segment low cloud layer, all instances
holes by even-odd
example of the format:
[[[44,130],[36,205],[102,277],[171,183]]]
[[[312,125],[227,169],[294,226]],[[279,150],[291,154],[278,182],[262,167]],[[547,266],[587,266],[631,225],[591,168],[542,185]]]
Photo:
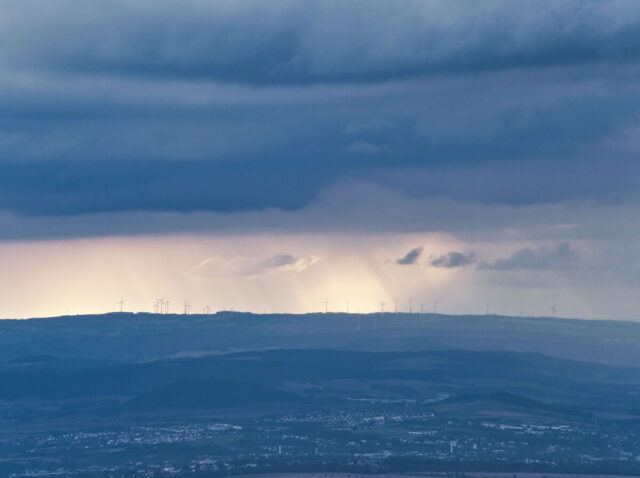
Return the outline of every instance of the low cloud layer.
[[[565,242],[560,244],[553,248],[542,247],[536,248],[526,248],[518,250],[508,257],[498,259],[492,262],[482,262],[478,268],[482,270],[486,270],[505,271],[522,269],[527,270],[546,270],[561,269],[571,267],[575,264],[578,258],[578,254],[574,251],[569,243]]]
[[[474,260],[474,254],[472,253],[467,254],[459,252],[454,251],[434,258],[430,261],[431,266],[439,268],[454,268],[463,267],[471,264]]]
[[[303,209],[339,182],[361,180],[396,190],[400,195],[508,205],[543,204],[565,201],[625,201],[638,198],[640,173],[635,162],[639,148],[640,102],[637,73],[640,62],[640,4],[635,1],[544,0],[533,5],[503,0],[464,4],[442,0],[407,0],[401,8],[382,0],[242,2],[107,0],[99,4],[60,0],[46,8],[35,0],[0,2],[0,209],[17,215],[58,216],[114,212],[223,212]]]
[[[413,265],[417,264],[420,257],[423,251],[423,247],[421,246],[413,249],[408,252],[402,257],[396,260],[396,264],[401,265]]]
[[[193,273],[198,277],[205,278],[219,278],[223,277],[252,278],[272,273],[291,272],[299,272],[303,271],[317,262],[320,258],[313,256],[302,258],[297,258],[289,254],[277,254],[265,259],[260,259],[244,257],[238,257],[226,258],[217,256],[205,259],[193,269]]]
[[[401,7],[381,0],[329,1],[320,2],[287,0],[272,2],[219,0],[214,3],[198,0],[189,2],[136,0],[108,0],[98,4],[59,0],[53,8],[44,8],[35,0],[2,3],[0,15],[4,20],[0,37],[4,45],[14,41],[20,46],[0,51],[5,62],[57,72],[91,72],[95,74],[145,77],[196,78],[255,85],[360,82],[384,81],[433,74],[481,72],[506,69],[552,67],[564,64],[589,64],[601,61],[630,62],[640,55],[640,35],[635,27],[640,17],[637,2],[625,0],[601,0],[596,2],[544,0],[529,5],[505,0],[493,0],[477,3],[458,3],[445,0],[407,0]]]

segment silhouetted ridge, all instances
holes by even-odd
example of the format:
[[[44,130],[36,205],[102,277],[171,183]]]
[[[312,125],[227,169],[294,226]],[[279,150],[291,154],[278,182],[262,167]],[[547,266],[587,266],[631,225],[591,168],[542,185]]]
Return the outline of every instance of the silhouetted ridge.
[[[538,412],[577,416],[585,416],[585,413],[575,409],[554,404],[546,403],[531,399],[515,393],[498,391],[489,393],[461,395],[446,399],[439,403],[440,405],[445,404],[451,404],[476,403],[486,401],[491,401],[521,408],[529,412]]]

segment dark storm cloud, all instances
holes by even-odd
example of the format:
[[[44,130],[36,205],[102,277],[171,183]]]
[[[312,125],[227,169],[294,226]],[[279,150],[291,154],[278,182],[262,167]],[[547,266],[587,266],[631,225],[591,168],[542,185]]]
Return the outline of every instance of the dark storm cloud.
[[[402,257],[396,260],[396,264],[401,265],[412,265],[416,264],[423,251],[423,247],[421,246],[413,249],[408,252]]]
[[[479,265],[478,269],[487,270],[506,271],[519,269],[540,270],[562,269],[573,266],[576,262],[578,255],[571,247],[569,243],[562,243],[553,248],[527,248],[518,250],[511,255],[505,258],[499,259],[493,262],[484,262]]]
[[[364,189],[358,203],[369,201],[375,205],[375,199],[367,194],[378,194],[376,185],[416,200],[443,197],[463,201],[502,205],[522,205],[541,204],[570,199],[596,199],[607,202],[637,196],[640,171],[633,163],[619,165],[618,171],[592,161],[591,169],[573,172],[556,167],[545,174],[541,163],[532,161],[531,168],[540,168],[526,175],[521,171],[510,174],[499,165],[484,162],[482,171],[475,166],[467,166],[469,176],[458,175],[455,168],[433,166],[430,171],[398,170],[384,175],[360,165],[308,161],[298,163],[255,159],[242,162],[172,161],[44,161],[0,163],[0,203],[5,210],[26,215],[68,215],[126,211],[156,211],[190,212],[194,211],[233,212],[270,209],[297,210],[310,206],[326,190],[325,196],[332,194],[330,188],[335,181],[341,180],[341,194],[364,180],[373,187]],[[379,229],[381,220],[396,230],[402,222],[396,212],[388,211],[389,216],[372,218],[368,213],[357,219],[359,223],[368,221]],[[401,229],[438,226],[413,220]],[[489,226],[499,218],[476,220],[478,225]],[[554,180],[549,180],[549,174],[554,174]]]
[[[147,77],[199,78],[253,84],[287,84],[317,82],[371,82],[429,74],[462,73],[520,68],[635,61],[640,54],[640,32],[637,27],[638,4],[630,1],[544,1],[527,5],[506,0],[475,3],[434,0],[406,0],[399,5],[379,0],[303,2],[296,1],[248,2],[105,1],[98,4],[61,1],[51,4],[30,0],[4,4],[1,13],[5,19],[0,38],[19,42],[19,46],[3,54],[15,63],[55,71]]]
[[[109,212],[223,212],[313,209],[314,201],[335,186],[366,183],[411,199],[437,198],[479,204],[529,205],[573,201],[623,202],[637,198],[640,104],[638,81],[640,3],[621,1],[542,1],[534,5],[498,0],[479,3],[407,0],[400,8],[391,2],[210,1],[162,1],[49,2],[27,0],[0,4],[0,209],[19,215],[70,215]],[[403,222],[399,211],[374,219],[394,229]],[[431,227],[415,221],[406,227]],[[358,223],[375,222],[367,214]],[[375,196],[359,198],[374,205]]]
[[[455,268],[462,267],[466,266],[470,264],[474,261],[474,253],[466,254],[454,251],[437,257],[432,259],[430,263],[433,267],[442,268]]]
[[[150,164],[146,161],[104,162],[70,163],[0,164],[0,201],[5,209],[27,215],[67,215],[117,211],[173,211],[180,212],[203,211],[244,211],[269,208],[289,210],[298,209],[310,203],[320,189],[334,177],[331,170],[320,170],[291,165],[275,169],[259,162],[241,165],[201,162],[154,162]]]

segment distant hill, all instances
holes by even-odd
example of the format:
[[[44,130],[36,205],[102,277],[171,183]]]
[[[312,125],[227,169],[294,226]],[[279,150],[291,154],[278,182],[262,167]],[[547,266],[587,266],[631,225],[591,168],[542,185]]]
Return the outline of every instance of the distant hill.
[[[0,364],[26,356],[55,356],[60,358],[93,359],[126,362],[144,361],[166,357],[193,356],[249,350],[261,350],[282,348],[375,351],[468,350],[533,352],[557,357],[631,366],[640,363],[640,322],[555,319],[539,317],[471,316],[450,316],[437,314],[353,314],[259,315],[244,313],[221,312],[213,315],[165,315],[117,313],[101,315],[19,320],[0,320]]]
[[[578,418],[589,418],[588,414],[576,408],[546,403],[531,399],[517,394],[506,392],[491,392],[493,393],[462,395],[449,398],[438,403],[437,408],[438,412],[453,415],[479,416],[498,413],[505,415],[505,410],[512,409],[521,414],[552,416],[558,419],[565,419],[570,420]]]
[[[560,359],[541,355],[510,352],[466,351],[372,352],[317,350],[273,350],[137,363],[107,364],[88,362],[82,368],[77,361],[45,363],[31,367],[16,367],[10,364],[0,368],[0,400],[19,401],[84,401],[108,399],[122,406],[112,412],[169,408],[201,409],[231,407],[269,402],[284,402],[294,406],[303,400],[329,404],[354,400],[382,400],[407,399],[430,403],[434,397],[445,397],[438,404],[451,410],[464,409],[491,401],[497,408],[514,407],[552,415],[573,415],[573,411],[596,404],[625,413],[636,408],[640,392],[640,369]]]
[[[160,409],[170,409],[174,408],[194,410],[239,407],[252,404],[285,402],[294,403],[299,402],[303,399],[297,395],[261,385],[227,380],[189,380],[176,382],[144,393],[122,405],[122,410],[135,410],[154,411]]]

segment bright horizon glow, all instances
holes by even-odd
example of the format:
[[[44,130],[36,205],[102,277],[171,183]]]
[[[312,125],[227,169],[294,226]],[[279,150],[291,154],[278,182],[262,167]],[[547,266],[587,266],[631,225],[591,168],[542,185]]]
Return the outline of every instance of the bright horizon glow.
[[[0,244],[0,260],[4,266],[0,273],[0,286],[4,292],[4,299],[0,305],[0,317],[19,318],[118,312],[120,297],[125,301],[124,311],[153,313],[155,300],[162,298],[169,301],[170,313],[182,313],[184,300],[189,301],[191,313],[202,313],[208,305],[212,312],[231,309],[256,313],[299,313],[324,312],[327,299],[329,312],[345,312],[349,301],[349,312],[377,313],[383,300],[386,311],[394,311],[397,299],[399,312],[408,312],[411,298],[414,312],[430,311],[436,301],[439,314],[484,314],[487,301],[492,314],[550,316],[552,306],[556,304],[559,316],[591,318],[633,318],[633,311],[620,307],[615,316],[604,314],[606,305],[589,298],[588,290],[573,283],[571,278],[539,270],[537,282],[523,287],[513,282],[517,274],[503,284],[486,280],[493,272],[477,270],[477,264],[453,268],[435,268],[428,261],[451,251],[474,251],[486,257],[502,254],[504,249],[518,249],[518,244],[501,244],[498,252],[492,243],[465,244],[445,234],[384,234],[372,235],[263,234],[259,235],[189,235],[124,237],[4,243]],[[415,265],[397,265],[396,260],[419,245],[424,251]]]

